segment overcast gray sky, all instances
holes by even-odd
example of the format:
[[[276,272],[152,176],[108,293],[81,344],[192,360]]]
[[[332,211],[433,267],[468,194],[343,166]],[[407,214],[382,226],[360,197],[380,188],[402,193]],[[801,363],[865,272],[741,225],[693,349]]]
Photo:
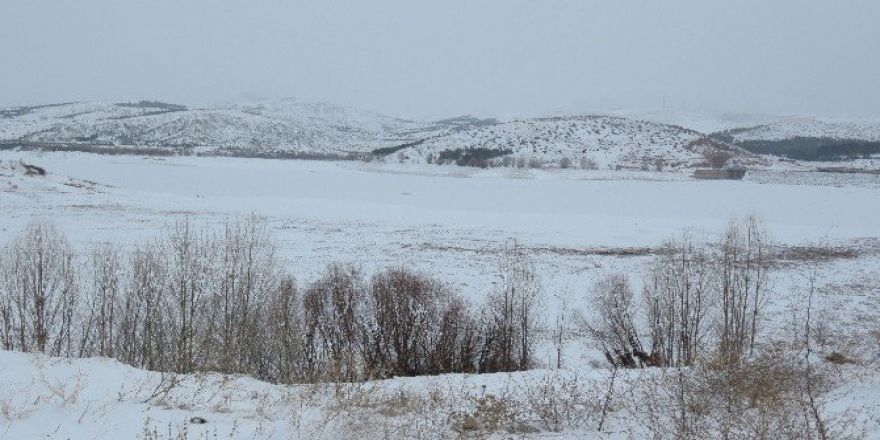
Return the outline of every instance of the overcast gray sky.
[[[0,71],[0,104],[11,105],[77,100],[158,99],[188,103],[204,103],[289,96],[354,105],[401,116],[440,116],[467,113],[483,115],[520,115],[616,108],[640,109],[661,107],[747,111],[789,114],[880,113],[880,0],[700,0],[688,1],[568,0],[371,1],[155,0],[2,0],[0,7],[0,40],[3,62]]]

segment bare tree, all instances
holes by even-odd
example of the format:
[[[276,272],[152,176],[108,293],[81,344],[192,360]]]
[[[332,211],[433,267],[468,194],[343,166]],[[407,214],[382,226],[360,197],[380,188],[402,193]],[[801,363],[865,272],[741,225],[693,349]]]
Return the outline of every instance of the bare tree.
[[[805,348],[804,359],[804,390],[809,409],[808,411],[814,423],[817,436],[820,440],[826,440],[828,437],[828,431],[824,420],[822,416],[816,396],[817,391],[810,360],[812,352],[810,335],[813,330],[811,326],[811,317],[812,313],[813,299],[815,292],[815,286],[817,275],[814,267],[809,278],[810,285],[806,307],[806,313],[804,327],[804,344]]]
[[[3,251],[3,278],[4,306],[0,315],[4,320],[4,344],[16,350],[41,352],[55,356],[71,354],[73,341],[73,324],[77,294],[75,278],[74,254],[67,240],[52,224],[42,221],[36,221],[27,226],[23,234],[11,242]]]
[[[256,375],[262,374],[269,369],[268,361],[264,354],[263,314],[272,298],[281,287],[282,276],[276,248],[264,222],[253,217],[247,219],[227,222],[220,236],[212,242],[209,254],[214,256],[217,264],[205,274],[212,277],[211,290],[203,301],[205,328],[199,341],[202,363],[220,371],[233,372],[249,372]]]
[[[278,383],[292,383],[302,381],[309,377],[304,359],[305,353],[303,346],[303,313],[295,280],[291,277],[284,277],[271,297],[267,306],[267,327],[263,336],[268,343],[264,348],[268,359],[268,370],[266,374],[266,379]]]
[[[118,319],[120,303],[123,293],[123,285],[121,259],[119,249],[108,243],[103,243],[92,249],[89,269],[90,287],[83,290],[83,298],[84,304],[80,350],[80,356],[96,356],[114,357],[116,352]]]
[[[368,304],[369,318],[365,320],[367,334],[365,360],[369,370],[379,377],[408,376],[457,371],[470,371],[473,367],[474,346],[476,341],[475,327],[464,302],[444,285],[428,277],[403,268],[392,268],[375,275],[372,280]]]
[[[460,372],[465,373],[472,373],[477,371],[476,361],[480,336],[478,327],[468,304],[458,296],[450,296],[443,305],[439,327],[429,343],[433,348],[430,353],[431,358],[429,374],[434,374]]]
[[[327,270],[323,277],[311,284],[305,292],[303,300],[306,350],[310,364],[309,370],[320,376],[342,380],[359,380],[363,374],[361,360],[364,349],[363,340],[364,325],[363,324],[366,289],[360,272],[356,267],[333,264]]]
[[[597,316],[591,319],[584,318],[583,322],[588,334],[601,348],[607,360],[615,367],[633,368],[650,365],[650,358],[642,348],[640,338],[633,319],[633,293],[625,276],[616,274],[599,281],[594,287],[591,302]]]
[[[197,230],[187,221],[177,223],[162,245],[162,252],[168,257],[167,262],[168,275],[164,298],[165,306],[164,317],[168,325],[167,330],[172,341],[170,346],[164,348],[173,355],[174,371],[183,373],[194,371],[196,364],[196,335],[204,332],[198,326],[204,323],[202,315],[211,286],[212,270],[211,263],[214,256],[212,243],[206,232]]]
[[[153,244],[139,245],[134,251],[130,260],[131,274],[127,281],[126,295],[122,305],[118,337],[119,345],[117,352],[121,361],[137,366],[153,370],[164,370],[168,368],[167,355],[167,328],[162,305],[167,274],[167,265],[161,255],[159,248]]]
[[[480,361],[480,371],[509,371],[524,370],[530,368],[533,362],[532,353],[537,329],[540,321],[538,313],[542,291],[534,266],[525,249],[515,242],[506,244],[500,254],[499,279],[498,288],[489,295],[486,312],[486,327]]]
[[[433,331],[437,328],[440,318],[440,306],[439,301],[446,293],[441,285],[413,272],[402,269],[389,269],[374,276],[370,288],[370,309],[372,317],[371,336],[369,343],[372,349],[370,358],[374,363],[380,377],[391,375],[413,376],[423,374],[428,370],[429,353],[432,348],[429,344]]]
[[[689,235],[678,241],[670,241],[664,246],[663,251],[652,264],[643,294],[647,308],[651,339],[651,354],[657,364],[667,366],[685,366],[692,365],[701,353],[706,341],[708,326],[707,320],[711,305],[711,297],[716,286],[711,257],[704,248],[697,246]]]
[[[726,365],[738,365],[745,356],[752,356],[754,349],[760,314],[767,300],[767,286],[770,261],[766,235],[756,218],[752,217],[743,222],[732,222],[723,239],[718,263],[720,276],[719,333],[718,352],[719,360]]]

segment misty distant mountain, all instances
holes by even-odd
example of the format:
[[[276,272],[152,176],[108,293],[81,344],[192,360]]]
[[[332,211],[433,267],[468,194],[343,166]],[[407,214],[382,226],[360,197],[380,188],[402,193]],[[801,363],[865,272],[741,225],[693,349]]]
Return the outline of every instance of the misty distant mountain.
[[[0,109],[0,147],[149,154],[185,154],[328,158],[351,157],[376,158],[383,161],[480,164],[484,161],[526,160],[536,164],[614,168],[646,168],[655,169],[699,166],[706,150],[724,150],[734,155],[734,163],[754,163],[749,152],[807,159],[846,156],[860,157],[880,152],[880,125],[875,121],[851,121],[805,118],[775,119],[728,115],[715,119],[696,113],[643,112],[644,118],[615,116],[565,116],[504,121],[463,116],[433,121],[414,121],[338,105],[288,99],[273,101],[229,104],[211,107],[195,107],[155,101],[66,103]],[[709,138],[700,131],[661,120],[690,122],[704,128],[712,126],[736,127],[737,122],[771,121],[766,123],[716,132]]]
[[[106,150],[214,154],[250,154],[288,152],[339,155],[368,152],[383,147],[391,147],[450,132],[465,130],[473,126],[495,125],[495,120],[466,116],[430,122],[411,121],[344,106],[286,99],[275,101],[231,104],[207,108],[192,108],[182,105],[153,101],[68,103],[0,109],[0,141],[6,146],[20,145],[25,147],[97,151]]]
[[[410,139],[408,132],[424,128],[422,124],[339,106],[285,100],[273,102],[250,104],[236,104],[211,108],[189,108],[185,106],[148,101],[133,103],[74,103],[6,109],[0,111],[0,139],[25,143],[75,147],[87,145],[111,147],[151,147],[181,152],[187,150],[214,152],[244,150],[252,152],[267,151],[293,151],[327,153],[343,153],[368,150],[387,144],[394,144]]]

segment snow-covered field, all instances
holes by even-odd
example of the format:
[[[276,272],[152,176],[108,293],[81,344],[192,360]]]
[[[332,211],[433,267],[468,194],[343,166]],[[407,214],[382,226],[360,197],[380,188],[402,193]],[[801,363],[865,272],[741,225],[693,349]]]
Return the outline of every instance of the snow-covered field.
[[[644,413],[620,409],[610,412],[603,421],[600,407],[611,379],[609,370],[588,368],[532,371],[511,374],[457,375],[397,379],[356,384],[278,386],[243,377],[212,374],[174,375],[137,370],[109,359],[58,359],[38,355],[0,351],[0,372],[3,382],[0,392],[0,439],[143,439],[156,440],[392,438],[396,439],[487,438],[620,439],[649,438],[652,432],[659,438],[672,438],[672,420],[652,420]],[[836,373],[845,380],[822,407],[827,418],[839,416],[847,425],[833,425],[834,432],[852,433],[852,438],[877,438],[877,394],[880,389],[880,376],[846,365]],[[631,398],[658,399],[650,392],[655,384],[667,378],[658,371],[620,371],[614,386]],[[510,414],[495,404],[502,401],[521,412]],[[600,422],[604,425],[601,434],[595,428]],[[495,435],[481,428],[500,430]]]
[[[692,231],[700,240],[715,241],[731,219],[754,215],[762,219],[774,243],[783,249],[818,245],[855,249],[855,256],[816,262],[820,309],[833,337],[826,350],[843,351],[860,362],[839,372],[851,381],[828,401],[830,412],[866,406],[857,418],[873,439],[880,436],[869,423],[878,412],[871,369],[878,353],[875,332],[880,330],[880,187],[877,176],[837,177],[831,183],[815,173],[788,174],[765,171],[740,181],[696,181],[680,173],[623,172],[574,170],[480,169],[446,166],[188,157],[156,158],[0,151],[0,245],[12,239],[34,218],[50,219],[84,252],[96,242],[134,243],[154,237],[178,220],[217,226],[232,218],[254,214],[266,219],[291,271],[305,284],[332,261],[357,263],[368,273],[390,265],[405,265],[444,280],[475,301],[480,301],[496,280],[497,248],[512,239],[530,249],[546,295],[545,318],[550,323],[562,314],[584,310],[586,295],[595,280],[610,273],[627,273],[638,283],[651,253],[667,239]],[[376,436],[407,438],[424,432],[455,434],[451,422],[435,415],[451,411],[455,394],[490,388],[506,389],[568,374],[580,375],[584,392],[599,395],[607,375],[597,354],[574,336],[563,349],[562,370],[479,377],[456,376],[388,381],[371,385],[392,397],[398,386],[420,391],[443,388],[445,397],[432,412],[435,417],[396,417],[395,409],[333,412],[324,400],[330,393],[309,388],[274,386],[243,378],[189,376],[169,395],[156,394],[161,377],[100,359],[69,361],[5,352],[0,354],[0,438],[128,438],[156,428],[159,438],[171,437],[166,432],[189,427],[191,438],[255,438],[346,437],[358,432],[357,426]],[[775,270],[767,333],[783,333],[797,316],[806,285],[807,268],[796,260]],[[638,424],[619,414],[611,417],[616,438],[639,438]],[[46,168],[47,176],[27,176],[15,165],[20,161]],[[576,438],[594,434],[591,421],[562,431]],[[545,343],[539,354],[548,368],[557,364],[556,353]],[[191,416],[206,417],[207,425],[187,424]],[[364,415],[383,422],[375,426],[357,421]],[[629,256],[624,249],[648,249]]]
[[[47,168],[49,176],[1,178],[0,206],[4,213],[0,227],[0,242],[8,240],[36,216],[51,219],[81,248],[100,241],[131,242],[150,238],[180,219],[217,225],[231,218],[255,214],[268,220],[296,276],[308,280],[327,263],[338,259],[363,264],[367,268],[406,263],[460,284],[464,289],[477,291],[492,281],[492,258],[473,258],[512,239],[536,249],[540,263],[548,265],[547,285],[552,290],[571,290],[566,295],[582,294],[584,272],[598,265],[614,269],[618,259],[588,255],[591,248],[658,247],[664,240],[689,231],[713,240],[731,219],[755,214],[765,222],[771,236],[781,244],[796,245],[826,241],[844,245],[853,240],[880,236],[880,191],[869,187],[772,184],[747,181],[698,181],[679,175],[558,170],[478,169],[449,166],[379,166],[350,162],[288,161],[223,158],[168,158],[116,157],[71,153],[41,154],[4,152],[0,156],[6,162],[22,160]],[[70,178],[97,183],[90,187],[68,186]]]

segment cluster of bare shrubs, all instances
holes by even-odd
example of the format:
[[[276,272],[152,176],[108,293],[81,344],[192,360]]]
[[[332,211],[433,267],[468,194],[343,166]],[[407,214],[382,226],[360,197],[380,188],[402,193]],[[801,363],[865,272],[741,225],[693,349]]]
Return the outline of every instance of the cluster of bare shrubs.
[[[742,222],[733,221],[717,247],[701,246],[688,237],[667,243],[652,263],[640,297],[633,293],[627,276],[615,275],[598,283],[594,289],[593,302],[597,317],[585,321],[586,329],[603,351],[609,362],[618,367],[662,366],[667,367],[689,366],[700,360],[718,362],[724,365],[738,365],[754,352],[760,316],[767,299],[768,272],[771,264],[766,235],[755,218]]]
[[[640,295],[636,295],[625,275],[614,275],[595,285],[593,299],[594,317],[585,320],[585,328],[614,368],[665,367],[644,372],[648,387],[636,392],[627,404],[647,425],[655,438],[811,438],[825,439],[832,437],[835,426],[824,418],[819,397],[827,391],[828,381],[823,373],[811,365],[810,321],[811,289],[803,335],[796,332],[784,345],[760,339],[759,326],[769,293],[769,272],[773,265],[768,238],[754,217],[742,222],[732,222],[717,245],[699,245],[689,237],[667,244],[651,264]]]
[[[539,372],[535,374],[511,376],[505,386],[489,385],[476,386],[467,379],[461,382],[453,381],[399,382],[392,387],[371,383],[332,384],[334,397],[328,407],[344,425],[339,427],[351,437],[368,436],[387,438],[494,438],[499,433],[522,437],[541,432],[557,432],[594,429],[599,422],[602,402],[601,382],[587,377],[561,372]]]
[[[424,156],[426,163],[441,165],[453,163],[457,165],[485,168],[502,167],[508,168],[535,169],[543,169],[554,165],[539,157],[519,156],[514,156],[510,150],[492,150],[481,148],[466,150],[449,150],[442,152],[438,155],[430,154]],[[582,156],[577,163],[570,157],[562,157],[554,164],[560,169],[579,168],[585,170],[595,170],[599,167],[594,160]],[[398,162],[402,163],[408,158],[402,151],[398,156]],[[366,160],[373,160],[378,156],[371,156]],[[488,151],[493,154],[483,154],[483,151]],[[472,152],[478,152],[480,155],[473,155]]]
[[[51,223],[35,222],[4,248],[0,257],[0,348],[43,353],[55,356],[106,356],[146,369],[183,373],[205,371],[248,374],[264,380],[284,383],[381,378],[457,372],[490,372],[523,370],[532,367],[540,288],[528,258],[520,247],[512,244],[502,251],[500,281],[485,306],[475,307],[445,285],[429,277],[404,268],[389,268],[368,279],[354,266],[331,264],[320,278],[300,289],[279,260],[273,240],[263,222],[252,220],[228,223],[219,232],[179,222],[166,236],[125,250],[110,244],[97,245],[86,259],[78,259],[65,237]]]
[[[859,438],[855,435],[849,437],[844,433],[856,430],[844,425],[849,416],[845,414],[833,417],[825,416],[812,400],[813,394],[826,393],[830,384],[827,375],[807,374],[805,366],[778,352],[770,350],[733,369],[704,365],[689,368],[657,369],[643,376],[640,384],[630,389],[631,394],[624,404],[643,425],[646,437],[661,438],[711,438],[802,439]]]
[[[329,373],[328,378],[350,381],[366,378],[380,378],[456,372],[478,372],[477,354],[482,332],[469,305],[443,285],[431,279],[405,269],[393,268],[377,274],[367,283],[355,267],[332,265],[323,276],[305,289],[301,303],[301,329],[294,333],[302,336],[302,344],[292,341],[290,347],[300,347],[303,351],[293,356],[293,364],[304,364],[293,376],[304,375],[306,380],[320,380]]]

